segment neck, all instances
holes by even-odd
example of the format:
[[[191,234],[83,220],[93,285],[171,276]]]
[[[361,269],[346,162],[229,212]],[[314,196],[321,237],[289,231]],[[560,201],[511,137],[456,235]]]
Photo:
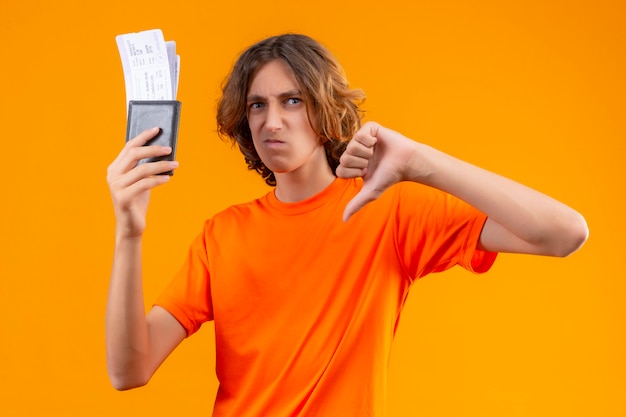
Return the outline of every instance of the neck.
[[[304,169],[297,171],[281,174],[275,174],[276,180],[276,185],[275,194],[277,199],[283,202],[289,203],[301,201],[311,197],[319,193],[325,189],[335,180],[335,176],[327,163],[322,166],[317,166],[316,172],[303,172],[308,170]]]

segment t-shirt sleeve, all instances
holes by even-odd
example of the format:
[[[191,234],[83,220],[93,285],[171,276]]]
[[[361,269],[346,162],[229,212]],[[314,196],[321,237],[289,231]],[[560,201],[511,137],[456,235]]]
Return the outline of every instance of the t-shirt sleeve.
[[[195,238],[191,245],[186,259],[182,267],[170,283],[157,299],[155,304],[164,308],[178,320],[185,329],[188,336],[196,332],[203,323],[213,319],[213,311],[210,284],[209,265],[207,256],[205,231]]]
[[[475,273],[483,273],[490,269],[496,258],[496,253],[478,249],[479,238],[486,220],[487,216],[460,199],[436,189],[415,183],[401,183],[397,190],[397,212],[395,217],[398,255],[403,263],[411,279],[417,279],[433,272],[440,272],[457,265]]]

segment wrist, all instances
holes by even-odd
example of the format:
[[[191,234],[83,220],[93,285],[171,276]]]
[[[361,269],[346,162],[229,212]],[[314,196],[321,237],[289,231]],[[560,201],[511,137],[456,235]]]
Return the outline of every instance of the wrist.
[[[435,163],[438,151],[428,145],[421,143],[412,141],[411,148],[407,150],[408,157],[405,172],[405,180],[421,183],[426,185],[430,185],[436,172]]]
[[[117,246],[122,245],[130,245],[141,244],[143,236],[143,232],[139,232],[139,233],[131,231],[127,229],[117,227],[115,235],[115,241]]]

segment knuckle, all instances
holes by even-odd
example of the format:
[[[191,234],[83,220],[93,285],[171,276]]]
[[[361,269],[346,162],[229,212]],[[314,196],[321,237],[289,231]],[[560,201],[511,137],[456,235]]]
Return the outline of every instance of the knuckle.
[[[143,163],[136,165],[135,168],[134,168],[141,178],[151,175],[151,165],[153,164],[147,163]]]
[[[116,174],[113,169],[109,169],[107,172],[106,180],[110,188],[113,188],[117,181],[116,181],[119,176],[117,175]]]
[[[129,156],[133,159],[140,159],[142,149],[139,147],[130,147],[128,151]]]
[[[345,153],[346,153],[349,155],[356,155],[359,153],[359,149],[363,146],[362,144],[357,141],[359,140],[351,142],[351,146],[348,146],[346,149]]]

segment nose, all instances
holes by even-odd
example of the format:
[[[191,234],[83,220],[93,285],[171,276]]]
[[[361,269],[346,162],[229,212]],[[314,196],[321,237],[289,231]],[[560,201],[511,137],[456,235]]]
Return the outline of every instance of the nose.
[[[282,114],[279,105],[268,104],[267,108],[265,124],[266,129],[271,132],[276,132],[282,128]]]

